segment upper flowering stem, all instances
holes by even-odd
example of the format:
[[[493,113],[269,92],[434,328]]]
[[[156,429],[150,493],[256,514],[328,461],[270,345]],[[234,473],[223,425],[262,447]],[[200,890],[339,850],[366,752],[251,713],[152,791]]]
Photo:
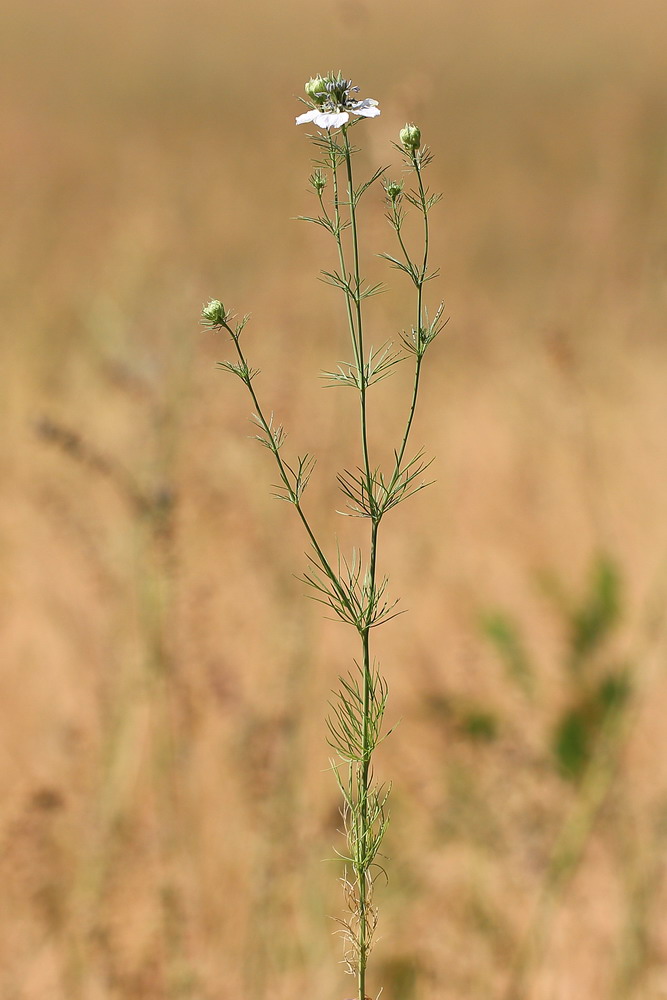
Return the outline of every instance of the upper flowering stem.
[[[359,89],[341,75],[333,73],[326,77],[315,76],[306,83],[305,90],[313,105],[312,109],[296,118],[296,124],[312,122],[318,127],[327,130],[341,127],[349,121],[351,113],[363,117],[377,117],[380,113],[378,102],[372,99],[358,100],[351,95],[357,93]]]

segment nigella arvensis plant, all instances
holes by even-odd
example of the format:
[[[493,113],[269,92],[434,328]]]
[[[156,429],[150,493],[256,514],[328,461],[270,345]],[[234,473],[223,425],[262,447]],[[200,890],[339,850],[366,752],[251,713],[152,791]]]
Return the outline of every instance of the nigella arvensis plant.
[[[329,384],[352,387],[358,395],[360,418],[360,460],[336,476],[347,505],[347,513],[368,523],[368,551],[328,555],[304,509],[304,494],[316,461],[308,453],[289,460],[285,455],[285,431],[261,405],[254,384],[259,371],[249,363],[241,340],[248,316],[238,322],[219,300],[211,300],[203,309],[204,324],[229,333],[237,358],[220,364],[243,382],[252,400],[258,440],[273,454],[279,477],[277,495],[293,505],[310,542],[309,565],[301,578],[331,613],[357,631],[362,653],[352,669],[342,674],[327,722],[329,743],[335,755],[331,763],[341,793],[346,849],[338,852],[346,864],[342,880],[348,912],[341,922],[347,970],[356,977],[357,1000],[366,1000],[368,961],[378,917],[373,894],[378,875],[385,874],[380,850],[387,826],[389,785],[374,781],[373,753],[387,734],[383,727],[388,687],[371,652],[371,631],[395,615],[396,602],[387,595],[387,578],[379,571],[379,529],[387,512],[424,487],[423,475],[428,465],[422,451],[410,452],[409,446],[425,353],[444,325],[442,304],[429,316],[424,299],[424,285],[437,274],[429,266],[429,212],[440,197],[429,193],[422,174],[432,158],[416,124],[405,125],[394,148],[402,155],[409,181],[385,179],[385,167],[360,183],[354,180],[351,130],[365,119],[381,114],[376,100],[357,98],[358,89],[340,74],[312,77],[305,86],[309,110],[297,117],[296,123],[314,125],[318,131],[309,136],[316,150],[315,168],[309,179],[318,207],[315,214],[301,218],[324,229],[333,239],[337,264],[322,271],[323,278],[342,293],[352,349],[351,360],[324,374]],[[397,238],[397,255],[379,254],[410,279],[416,298],[408,332],[399,333],[400,348],[387,343],[376,350],[364,340],[364,307],[367,299],[383,289],[366,283],[361,274],[359,208],[362,197],[382,177],[387,219]],[[413,367],[412,391],[406,404],[404,429],[387,468],[374,463],[368,427],[370,387],[391,374],[398,363],[412,358]],[[415,255],[408,247],[403,230],[407,206],[416,210],[423,220],[423,245]]]

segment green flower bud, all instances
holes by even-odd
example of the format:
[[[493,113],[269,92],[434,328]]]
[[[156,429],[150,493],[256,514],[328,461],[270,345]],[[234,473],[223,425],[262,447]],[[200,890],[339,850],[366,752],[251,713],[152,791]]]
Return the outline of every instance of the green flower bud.
[[[386,194],[389,199],[394,202],[398,199],[402,192],[404,184],[400,181],[387,180],[384,185]]]
[[[414,152],[421,146],[421,134],[420,129],[416,124],[407,124],[400,130],[399,137],[401,143],[408,152]]]
[[[202,317],[204,324],[213,327],[218,326],[222,326],[225,322],[227,318],[227,313],[223,304],[218,300],[212,299],[202,308]]]
[[[318,75],[318,76],[311,78],[305,85],[305,91],[310,100],[317,105],[321,105],[326,97],[326,92],[325,79]]]
[[[318,195],[320,195],[326,186],[327,178],[319,168],[313,172],[309,179],[311,185]]]

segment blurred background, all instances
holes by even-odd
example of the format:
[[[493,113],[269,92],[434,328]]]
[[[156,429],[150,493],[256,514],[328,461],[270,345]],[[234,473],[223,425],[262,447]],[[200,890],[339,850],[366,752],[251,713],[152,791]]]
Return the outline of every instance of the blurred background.
[[[340,68],[382,105],[382,117],[355,129],[360,177],[384,162],[401,169],[391,142],[405,121],[417,121],[436,155],[429,183],[445,195],[434,213],[433,259],[442,275],[428,287],[431,309],[444,297],[451,321],[430,352],[413,443],[436,456],[433,485],[388,519],[381,564],[407,613],[377,632],[377,649],[391,688],[388,722],[401,724],[378,753],[377,776],[393,782],[387,887],[377,889],[381,916],[370,986],[387,1000],[667,997],[667,770],[665,624],[667,469],[667,313],[667,14],[662,0],[432,0],[335,3],[197,0],[3,0],[0,41],[2,362],[0,682],[0,994],[4,1000],[342,999],[352,993],[332,919],[342,911],[335,861],[340,820],[323,727],[330,689],[355,653],[354,640],[303,595],[304,541],[290,509],[271,500],[271,457],[252,443],[244,388],[214,364],[231,356],[226,341],[199,326],[200,305],[212,295],[253,318],[244,335],[263,401],[290,430],[289,446],[320,458],[306,504],[326,544],[361,542],[360,528],[337,515],[336,470],[355,464],[356,413],[347,392],[322,388],[317,373],[348,357],[343,302],[316,274],[334,260],[326,233],[291,220],[314,209],[307,183],[313,151],[294,120],[304,82],[314,73]],[[364,270],[391,290],[369,302],[368,337],[377,345],[406,329],[413,311],[408,286],[373,254],[394,250],[378,188],[363,199]],[[409,387],[408,368],[373,390],[372,440],[383,455],[398,432]]]

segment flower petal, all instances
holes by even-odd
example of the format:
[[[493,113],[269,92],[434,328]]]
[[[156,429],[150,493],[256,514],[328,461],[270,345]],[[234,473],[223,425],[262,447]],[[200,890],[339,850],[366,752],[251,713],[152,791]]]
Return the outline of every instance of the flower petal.
[[[371,118],[379,116],[381,113],[379,108],[374,106],[370,106],[368,107],[359,107],[352,109],[354,114],[365,117],[369,117]]]
[[[338,128],[345,124],[349,119],[349,112],[330,113],[320,112],[315,112],[315,116],[311,120],[320,128],[329,129],[334,128]]]
[[[354,109],[359,108],[378,107],[378,102],[372,99],[365,99],[354,103]]]
[[[316,108],[296,117],[296,123],[297,125],[313,121],[319,113]]]

